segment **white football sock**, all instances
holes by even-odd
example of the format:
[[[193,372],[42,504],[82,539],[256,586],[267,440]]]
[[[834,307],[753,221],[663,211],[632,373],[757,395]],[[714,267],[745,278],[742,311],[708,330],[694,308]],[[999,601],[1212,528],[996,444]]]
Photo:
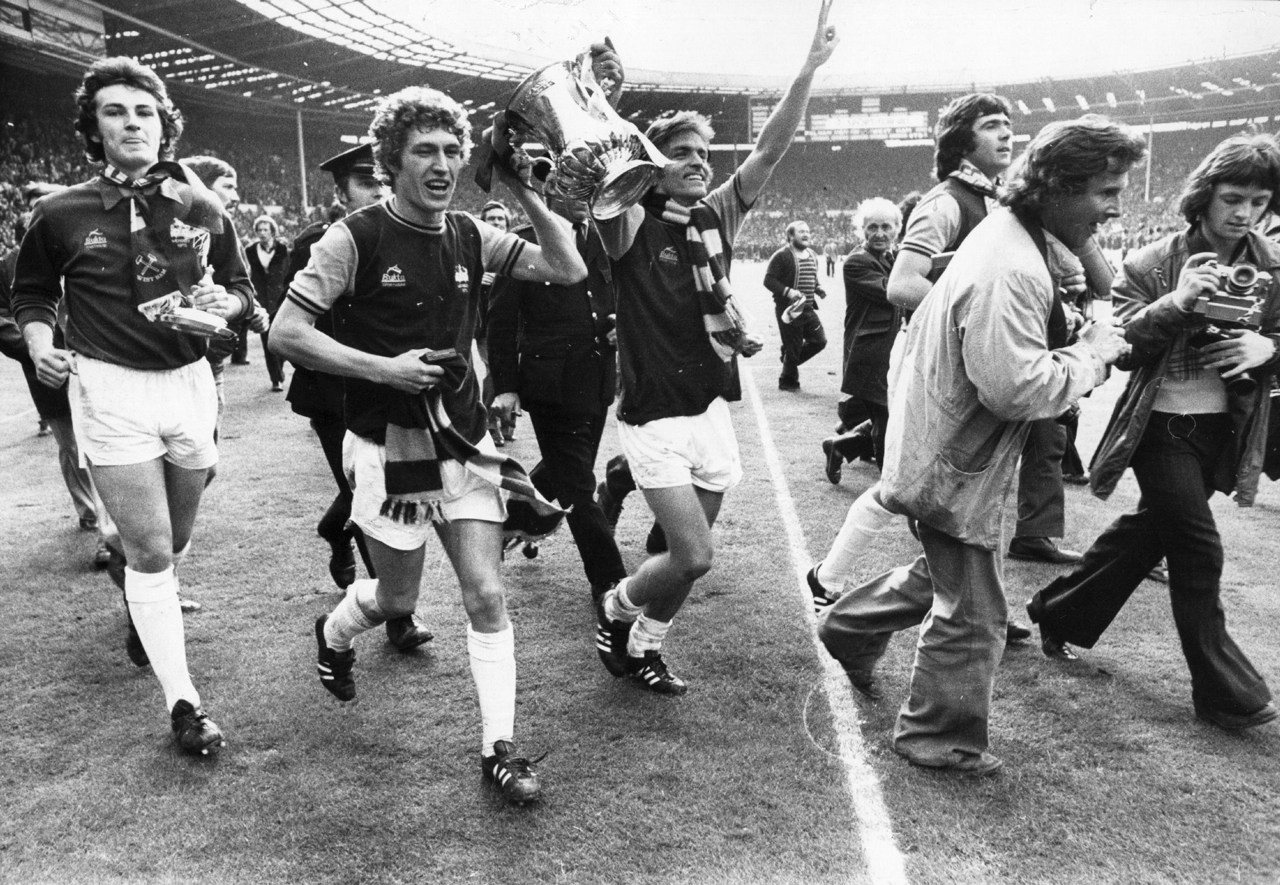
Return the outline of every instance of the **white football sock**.
[[[178,584],[172,565],[159,573],[142,573],[125,566],[125,596],[134,625],[165,696],[166,707],[170,712],[179,700],[186,699],[196,708],[200,707],[199,695],[190,679],[185,652],[184,628],[178,593]]]
[[[874,495],[880,486],[876,484],[862,494],[851,506],[830,551],[819,567],[817,573],[818,580],[831,596],[839,596],[847,582],[853,578],[856,566],[868,546],[894,522],[896,516],[881,505]]]
[[[353,639],[360,634],[384,622],[387,618],[377,603],[377,579],[361,579],[353,583],[344,598],[326,619],[324,630],[325,642],[333,651],[342,652],[349,650]]]
[[[501,740],[513,741],[516,687],[516,665],[514,655],[514,635],[512,626],[496,633],[478,633],[468,623],[467,640],[471,670],[476,687],[482,722],[482,756],[492,756],[494,743]]]
[[[663,622],[652,619],[642,614],[636,620],[630,632],[627,649],[628,657],[642,657],[646,651],[652,650],[657,651],[661,649],[665,636],[671,627],[673,622]]]
[[[627,589],[632,578],[628,577],[621,580],[615,589],[606,594],[604,601],[604,609],[606,617],[610,620],[628,623],[634,622],[644,609],[634,605],[627,594]]]

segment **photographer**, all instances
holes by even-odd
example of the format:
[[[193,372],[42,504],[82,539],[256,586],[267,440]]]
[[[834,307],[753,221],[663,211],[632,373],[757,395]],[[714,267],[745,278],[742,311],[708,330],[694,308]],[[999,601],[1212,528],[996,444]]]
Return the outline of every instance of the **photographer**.
[[[1151,568],[1166,556],[1174,618],[1191,674],[1195,715],[1225,729],[1242,729],[1264,724],[1280,716],[1262,678],[1227,633],[1219,594],[1224,551],[1208,500],[1214,491],[1235,492],[1239,506],[1252,505],[1263,459],[1269,406],[1268,385],[1256,381],[1275,370],[1280,334],[1280,248],[1250,229],[1280,200],[1280,147],[1270,135],[1236,136],[1220,143],[1189,177],[1180,205],[1189,227],[1130,254],[1112,289],[1116,315],[1124,320],[1132,354],[1118,365],[1133,372],[1091,465],[1094,494],[1107,498],[1127,466],[1132,466],[1141,491],[1137,511],[1120,517],[1099,537],[1073,572],[1052,582],[1028,603],[1031,619],[1040,625],[1043,649],[1051,658],[1076,659],[1067,642],[1091,648]],[[1205,336],[1209,311],[1233,266],[1248,265],[1264,272],[1251,294],[1261,298],[1260,329],[1230,328]]]

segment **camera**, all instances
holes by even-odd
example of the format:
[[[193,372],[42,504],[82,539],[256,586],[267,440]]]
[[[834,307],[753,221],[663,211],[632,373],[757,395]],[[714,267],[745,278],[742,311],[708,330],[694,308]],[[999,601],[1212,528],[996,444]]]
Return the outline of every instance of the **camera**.
[[[1246,264],[1220,268],[1216,262],[1207,262],[1217,271],[1218,289],[1212,296],[1199,299],[1193,309],[1194,313],[1205,317],[1210,323],[1195,333],[1188,342],[1193,346],[1199,348],[1230,338],[1228,330],[1245,329],[1255,331],[1260,329],[1267,288],[1272,280],[1271,274]],[[1256,389],[1257,382],[1248,372],[1228,382],[1228,390],[1238,395],[1249,395]]]

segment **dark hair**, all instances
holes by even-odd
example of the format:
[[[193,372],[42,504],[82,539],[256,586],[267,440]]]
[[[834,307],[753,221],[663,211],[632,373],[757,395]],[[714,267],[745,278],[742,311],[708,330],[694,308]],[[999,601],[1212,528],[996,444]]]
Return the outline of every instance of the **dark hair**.
[[[428,131],[439,129],[455,135],[461,146],[462,163],[466,164],[470,153],[470,125],[466,108],[444,93],[427,87],[408,87],[388,96],[379,104],[369,128],[369,135],[374,139],[373,152],[377,164],[393,184],[400,164],[400,155],[411,131],[417,129]]]
[[[1280,213],[1280,146],[1275,137],[1267,134],[1246,134],[1231,137],[1219,143],[1188,177],[1179,201],[1179,209],[1189,224],[1196,224],[1210,204],[1216,184],[1227,184],[1271,190],[1271,197],[1266,210]]]
[[[1126,171],[1145,156],[1146,146],[1141,135],[1129,127],[1097,114],[1088,114],[1074,120],[1049,123],[1033,138],[1012,172],[1001,202],[1012,208],[1038,214],[1047,196],[1084,193],[1094,175]]]
[[[938,181],[942,181],[959,168],[962,159],[976,147],[976,141],[973,126],[983,116],[1002,113],[1008,116],[1012,114],[1012,105],[1005,97],[991,93],[971,93],[952,100],[941,110],[935,129],[936,146],[935,153],[935,176]]]
[[[127,57],[119,56],[96,61],[86,72],[75,94],[78,111],[75,128],[83,136],[87,158],[95,162],[106,162],[97,121],[96,95],[101,89],[114,85],[125,85],[148,93],[155,99],[162,124],[162,139],[159,153],[160,159],[171,159],[184,127],[183,117],[171,102],[164,83],[154,70]]]
[[[327,221],[331,224],[344,217],[346,213],[345,209],[340,202],[334,201],[328,208],[326,212]]]
[[[652,121],[645,134],[659,151],[664,151],[669,143],[677,136],[690,131],[696,132],[710,144],[714,140],[715,133],[709,118],[704,115],[690,111],[682,111],[667,117]]]
[[[228,163],[216,157],[204,155],[198,155],[182,159],[181,164],[191,169],[206,187],[211,188],[219,178],[236,175],[234,168]]]

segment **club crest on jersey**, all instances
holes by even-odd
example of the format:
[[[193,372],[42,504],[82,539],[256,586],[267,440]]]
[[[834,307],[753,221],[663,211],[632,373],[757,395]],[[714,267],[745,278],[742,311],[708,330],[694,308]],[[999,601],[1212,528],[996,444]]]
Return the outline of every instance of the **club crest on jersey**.
[[[139,255],[134,259],[136,277],[139,281],[148,283],[157,281],[164,276],[167,270],[161,260],[151,253],[147,252]]]
[[[382,276],[381,281],[382,286],[387,287],[403,287],[407,284],[403,271],[396,265],[392,265],[386,270]]]
[[[105,248],[108,244],[107,238],[100,230],[95,228],[85,238],[83,242],[83,248],[88,249]]]
[[[661,251],[658,257],[659,261],[666,264],[679,264],[679,257],[677,252],[674,247],[668,246]]]
[[[468,269],[463,265],[455,265],[455,285],[460,292],[468,292],[470,288],[470,278]]]

